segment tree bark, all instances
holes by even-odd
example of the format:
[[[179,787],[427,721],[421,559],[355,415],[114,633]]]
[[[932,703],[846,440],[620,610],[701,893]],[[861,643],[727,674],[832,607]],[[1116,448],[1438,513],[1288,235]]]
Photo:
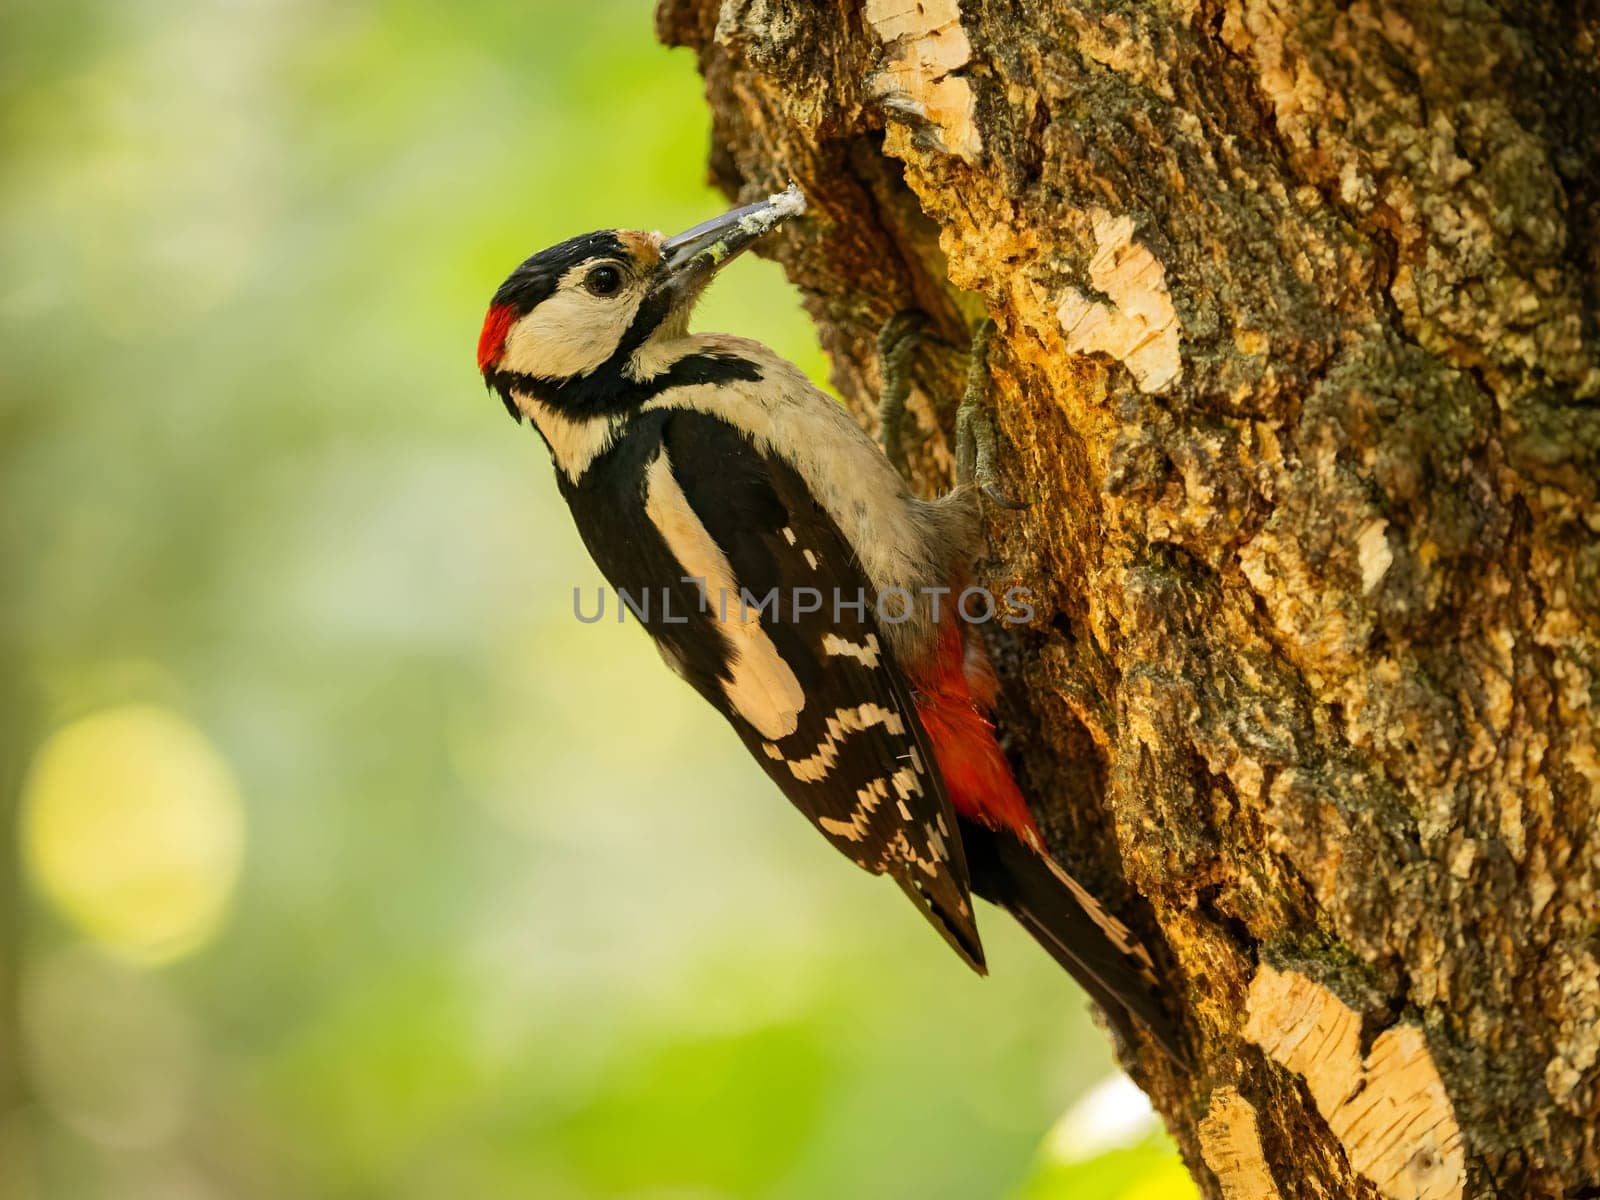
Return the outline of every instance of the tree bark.
[[[697,51],[714,120],[711,174],[729,196],[747,200],[797,180],[812,206],[771,248],[805,296],[845,399],[871,421],[877,327],[900,307],[922,307],[949,344],[924,354],[913,408],[928,437],[915,459],[920,487],[942,488],[967,331],[985,311],[996,319],[993,397],[1008,487],[1029,509],[990,512],[985,585],[1032,589],[1037,619],[989,637],[1007,683],[1001,719],[1010,755],[1060,858],[1167,954],[1171,1005],[1200,1056],[1192,1075],[1128,1046],[1123,1061],[1152,1095],[1208,1197],[1600,1196],[1600,750],[1600,19],[1567,3],[1152,0],[662,0],[660,36]]]

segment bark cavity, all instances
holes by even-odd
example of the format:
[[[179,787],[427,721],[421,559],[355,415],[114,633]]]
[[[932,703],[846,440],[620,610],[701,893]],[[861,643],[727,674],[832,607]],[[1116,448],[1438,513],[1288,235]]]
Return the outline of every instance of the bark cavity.
[[[955,73],[968,64],[972,56],[971,42],[962,26],[958,0],[866,0],[866,20],[884,44],[887,57],[882,69],[871,80],[872,90],[891,112],[926,124],[921,128],[936,132],[943,149],[968,162],[976,162],[982,154],[982,141],[976,121],[976,99],[970,82]]]

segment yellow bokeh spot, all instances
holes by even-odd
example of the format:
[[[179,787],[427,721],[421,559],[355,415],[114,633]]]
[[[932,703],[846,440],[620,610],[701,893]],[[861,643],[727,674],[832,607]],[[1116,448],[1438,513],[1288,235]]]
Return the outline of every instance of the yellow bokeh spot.
[[[70,921],[107,948],[133,961],[149,964],[169,962],[202,947],[222,925],[239,874],[244,838],[243,809],[235,779],[226,762],[196,728],[165,708],[130,705],[91,715],[59,729],[37,752],[24,793],[22,814],[24,859],[37,888]]]
[[[1130,1182],[1119,1195],[1118,1200],[1199,1200],[1200,1193],[1192,1177],[1176,1153],[1171,1153],[1137,1179]]]

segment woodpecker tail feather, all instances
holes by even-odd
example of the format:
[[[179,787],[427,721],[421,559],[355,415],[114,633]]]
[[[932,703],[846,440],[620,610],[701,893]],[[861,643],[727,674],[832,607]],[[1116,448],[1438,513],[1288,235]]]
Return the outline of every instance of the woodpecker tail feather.
[[[1096,899],[1047,856],[1039,830],[984,711],[991,707],[998,683],[978,637],[963,637],[956,620],[942,625],[931,660],[916,674],[918,716],[928,735],[959,822],[973,892],[1008,910],[1096,1001],[1126,1037],[1131,1019],[1145,1027],[1162,1049],[1181,1065],[1187,1060],[1155,998],[1156,979],[1150,955],[1125,926],[1101,906]],[[969,962],[979,966],[945,926],[946,937]]]
[[[938,887],[940,881],[928,878],[915,865],[902,867],[888,872],[916,907],[943,937],[960,958],[980,976],[987,976],[987,963],[975,922],[972,903],[968,897],[948,887]]]
[[[1070,875],[1007,829],[992,829],[965,819],[961,831],[975,893],[1008,910],[1102,1008],[1124,1036],[1129,1037],[1129,1019],[1136,1021],[1177,1064],[1186,1064],[1187,1057],[1153,993],[1156,981],[1149,954],[1122,923],[1102,908]]]

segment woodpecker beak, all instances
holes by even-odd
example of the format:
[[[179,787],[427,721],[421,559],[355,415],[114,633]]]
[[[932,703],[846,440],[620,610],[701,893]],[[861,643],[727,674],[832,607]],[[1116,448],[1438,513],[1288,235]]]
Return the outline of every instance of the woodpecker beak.
[[[783,221],[804,212],[806,203],[803,195],[792,182],[785,191],[703,222],[665,241],[661,247],[663,285],[682,297],[693,296],[719,270]]]

